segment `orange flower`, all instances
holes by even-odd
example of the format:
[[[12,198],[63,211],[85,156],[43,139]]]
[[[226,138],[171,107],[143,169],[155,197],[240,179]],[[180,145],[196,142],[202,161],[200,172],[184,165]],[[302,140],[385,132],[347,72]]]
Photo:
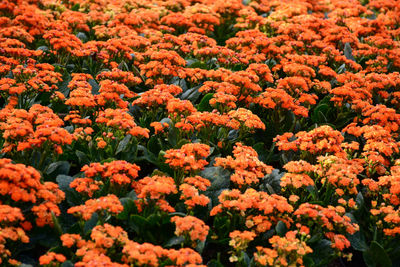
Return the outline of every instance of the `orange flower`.
[[[171,222],[175,223],[176,227],[175,235],[180,236],[188,237],[188,238],[192,243],[193,248],[197,245],[197,242],[204,241],[205,241],[208,234],[209,226],[208,226],[201,220],[197,218],[192,216],[188,216],[184,217],[175,216],[171,218]]]
[[[49,252],[44,255],[43,255],[39,258],[39,262],[41,265],[52,266],[57,266],[67,260],[65,256],[61,254],[57,254],[53,252]]]
[[[251,147],[245,146],[240,143],[236,143],[233,151],[234,157],[229,156],[226,158],[216,158],[214,166],[220,166],[226,169],[231,169],[235,171],[231,176],[231,180],[235,183],[240,187],[250,185],[259,182],[259,179],[272,172],[272,167],[265,164],[258,159],[258,155],[256,151]]]
[[[108,196],[97,198],[99,199],[90,199],[86,201],[84,205],[77,206],[69,208],[67,212],[78,216],[82,218],[87,221],[92,217],[93,213],[98,212],[107,212],[111,214],[115,215],[123,211],[123,207],[121,203],[118,198],[114,195],[108,195]]]
[[[197,143],[190,143],[184,145],[179,149],[173,149],[167,150],[165,155],[166,161],[164,161],[172,167],[172,168],[179,169],[185,172],[196,172],[203,169],[208,162],[202,158],[208,157],[210,149],[208,145]]]

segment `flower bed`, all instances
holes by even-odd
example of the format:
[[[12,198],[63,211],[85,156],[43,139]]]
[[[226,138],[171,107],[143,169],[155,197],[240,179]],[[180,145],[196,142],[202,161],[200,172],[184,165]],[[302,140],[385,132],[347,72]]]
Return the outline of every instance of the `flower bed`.
[[[135,1],[85,0],[3,0],[0,4],[0,260],[2,266],[294,266],[400,266],[400,73],[400,2],[393,0],[291,0],[281,1],[259,0],[178,0],[168,1],[146,0]]]

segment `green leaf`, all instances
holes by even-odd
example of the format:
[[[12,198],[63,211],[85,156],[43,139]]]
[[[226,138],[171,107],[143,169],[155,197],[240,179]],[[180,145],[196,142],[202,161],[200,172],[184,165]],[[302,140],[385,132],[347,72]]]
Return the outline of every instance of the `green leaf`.
[[[164,247],[171,247],[176,246],[182,244],[185,240],[183,236],[174,236],[165,243]]]
[[[295,123],[296,119],[294,113],[291,111],[287,111],[284,116],[283,120],[281,122],[281,130],[286,131],[290,131]]]
[[[121,198],[120,201],[124,208],[123,211],[116,216],[118,220],[128,220],[130,214],[136,211],[137,211],[137,209],[133,199],[127,197],[125,198]]]
[[[188,59],[186,63],[186,67],[193,68],[195,68],[208,69],[208,65],[204,62],[200,61],[196,59]]]
[[[46,174],[56,176],[60,174],[68,174],[70,169],[70,163],[67,161],[60,161],[58,162],[54,162],[49,165],[46,170]]]
[[[119,143],[116,150],[115,154],[117,154],[126,150],[130,141],[132,137],[129,133],[128,135],[125,136]]]
[[[93,95],[98,95],[99,93],[100,86],[99,85],[94,79],[89,79],[88,83],[91,85],[92,89],[91,91]]]
[[[368,266],[377,266],[388,267],[392,266],[392,262],[390,258],[385,250],[378,242],[374,241],[372,241],[370,246],[369,249],[364,252],[363,255],[365,261]]]
[[[206,242],[204,241],[202,241],[198,243],[195,249],[195,250],[201,254],[203,251],[205,247]]]
[[[342,74],[342,73],[346,72],[346,66],[347,65],[343,64],[340,66],[339,67],[336,71],[338,74]]]
[[[36,50],[36,51],[40,50],[44,52],[48,52],[49,50],[50,49],[46,46],[39,46]]]
[[[275,229],[276,233],[280,236],[283,237],[285,234],[287,230],[286,225],[281,221],[279,221],[276,226]]]
[[[151,213],[151,215],[147,217],[148,224],[152,226],[159,224],[161,220],[161,216],[158,214],[153,213],[152,215]]]
[[[207,189],[210,190],[215,190],[224,188],[228,188],[230,183],[230,171],[226,170],[221,167],[216,167],[212,166],[214,167],[206,167],[202,172],[201,170],[200,176],[210,180],[211,182],[211,186]]]
[[[195,102],[201,96],[201,92],[199,92],[200,85],[189,89],[183,92],[180,97],[183,100],[190,100],[191,102]]]
[[[185,91],[189,88],[187,88],[187,84],[185,80],[186,79],[182,79],[177,76],[171,79],[170,83],[176,85],[180,87]]]
[[[137,195],[134,189],[126,195],[128,196],[126,197],[133,199],[131,200],[136,200],[137,199]]]
[[[311,115],[311,120],[315,123],[324,123],[328,122],[326,115],[330,108],[329,105],[325,104],[320,104],[314,109]]]
[[[360,230],[352,235],[347,236],[348,240],[350,241],[351,245],[355,250],[360,251],[364,251],[368,250],[368,246],[366,242],[365,238],[362,232]]]
[[[370,250],[367,250],[363,252],[363,257],[364,263],[367,265],[365,266],[372,267],[376,267],[376,263],[374,258]]]
[[[84,164],[90,163],[89,162],[89,160],[86,154],[81,151],[77,150],[76,149],[75,154],[78,158],[78,162],[83,165]]]
[[[74,179],[73,177],[65,175],[59,175],[56,177],[56,181],[59,186],[59,188],[63,191],[69,190],[70,188],[70,184]]]
[[[79,3],[75,4],[74,6],[72,6],[71,10],[74,11],[78,11],[80,8],[80,4]]]
[[[129,224],[135,232],[140,233],[140,231],[147,228],[147,226],[149,223],[146,218],[143,217],[135,214],[130,216],[130,224]]]
[[[198,106],[198,111],[212,111],[213,109],[213,108],[209,103],[210,99],[212,99],[214,95],[215,94],[209,93],[203,97]]]
[[[212,260],[207,263],[207,267],[224,267],[224,265],[220,262],[217,260],[214,259]]]
[[[221,193],[224,190],[229,188],[230,182],[230,175],[231,175],[230,171],[224,169],[220,167],[206,167],[199,175],[211,181],[211,186],[208,188],[206,192],[205,192],[207,196],[211,198],[212,204],[214,207],[218,202],[218,197]]]
[[[84,229],[85,234],[86,234],[94,228],[97,224],[99,217],[97,213],[93,213],[92,217],[87,221],[85,222]]]
[[[249,256],[246,252],[243,251],[242,253],[245,266],[251,266],[251,260]]]
[[[147,150],[156,155],[158,155],[161,149],[161,146],[159,140],[157,136],[151,136],[149,140],[147,146]]]
[[[263,178],[263,182],[268,189],[267,185],[270,185],[268,186],[272,187],[273,191],[278,192],[282,191],[281,190],[280,183],[281,179],[285,173],[286,172],[281,172],[277,169],[273,169],[271,173],[267,175]]]
[[[307,255],[315,264],[315,266],[327,266],[329,262],[330,263],[332,259],[332,255],[334,255],[334,252],[331,246],[331,241],[330,241],[326,239],[323,239],[309,245],[313,249],[313,253]]]
[[[66,261],[62,263],[61,266],[62,267],[74,267],[74,264],[70,261]]]
[[[346,58],[355,62],[356,62],[356,61],[353,55],[352,54],[352,49],[350,45],[350,43],[346,42],[344,46],[344,54]]]
[[[77,36],[82,42],[86,42],[88,39],[87,35],[83,32],[79,32],[76,34],[76,38]]]

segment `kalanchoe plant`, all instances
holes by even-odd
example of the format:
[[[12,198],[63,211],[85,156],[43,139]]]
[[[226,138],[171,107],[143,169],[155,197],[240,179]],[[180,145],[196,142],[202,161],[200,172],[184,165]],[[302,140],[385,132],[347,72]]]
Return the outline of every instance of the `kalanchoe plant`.
[[[399,25],[400,7],[396,1],[386,0],[322,0],[268,1],[264,0],[166,1],[147,0],[53,1],[3,0],[0,4],[0,265],[61,267],[78,266],[308,266],[400,266],[400,188],[399,184],[400,122],[400,50]]]

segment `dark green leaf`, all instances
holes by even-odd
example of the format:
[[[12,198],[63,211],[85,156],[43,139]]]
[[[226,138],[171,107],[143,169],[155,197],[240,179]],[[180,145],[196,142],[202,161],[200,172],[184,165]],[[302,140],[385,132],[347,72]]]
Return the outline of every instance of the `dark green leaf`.
[[[217,260],[214,259],[212,260],[207,263],[207,267],[224,267],[224,265]]]
[[[311,115],[311,120],[315,123],[324,123],[328,122],[326,117],[326,113],[328,112],[330,108],[329,105],[325,104],[320,104],[314,109]]]
[[[326,266],[331,262],[334,252],[331,246],[331,241],[330,241],[326,239],[322,239],[310,245],[313,250],[313,253],[307,255],[309,256],[315,264],[317,266]]]
[[[372,241],[370,246],[368,250],[363,253],[364,259],[366,262],[368,266],[375,266],[388,267],[392,266],[392,262],[390,258],[384,248],[377,242],[376,241]]]
[[[230,171],[226,170],[221,167],[207,167],[199,174],[203,177],[210,180],[211,182],[211,186],[207,189],[210,190],[216,190],[224,188],[228,188],[230,183]]]
[[[286,225],[281,221],[279,221],[276,226],[275,229],[276,233],[280,236],[282,236],[280,237],[284,236],[287,230]]]
[[[126,220],[128,219],[130,214],[137,210],[136,206],[133,199],[129,198],[122,198],[120,199],[122,206],[123,204],[124,209],[122,212],[117,215],[117,219],[122,220]]]
[[[214,94],[210,93],[208,93],[203,97],[198,106],[198,110],[201,111],[212,111],[213,109],[213,108],[209,103],[210,99],[212,99]]]
[[[363,256],[364,264],[365,262],[366,266],[371,267],[376,267],[376,263],[373,254],[372,256],[372,252],[369,250],[367,250],[363,252]]]
[[[79,163],[83,165],[84,164],[90,163],[89,162],[89,160],[86,154],[81,151],[77,150],[78,151],[75,151],[76,156],[78,157]]]
[[[353,55],[352,54],[352,49],[350,45],[350,43],[346,42],[344,46],[344,54],[346,58],[355,62],[356,61]]]
[[[251,259],[250,258],[247,253],[243,251],[242,254],[243,252],[242,256],[243,254],[243,258],[245,265],[246,266],[250,266]]]
[[[92,217],[87,221],[85,223],[84,227],[84,231],[86,234],[94,228],[97,224],[99,217],[97,213],[93,213]]]
[[[125,136],[119,143],[116,150],[115,154],[117,154],[126,150],[130,141],[132,137],[132,136],[128,134],[128,135]]]
[[[156,155],[158,155],[161,149],[161,146],[158,137],[154,135],[149,140],[147,146],[147,150]]]
[[[62,267],[72,267],[75,265],[70,261],[66,261],[62,263],[61,266]]]
[[[92,91],[91,89],[93,95],[98,95],[99,93],[100,86],[99,85],[94,79],[91,79],[87,82],[91,85],[92,89]]]
[[[87,35],[86,34],[82,32],[78,32],[76,35],[76,37],[78,37],[82,42],[86,42],[88,39]]]
[[[40,50],[46,52],[50,51],[48,50],[50,49],[46,46],[41,46],[39,47],[35,50]]]
[[[72,6],[71,10],[74,11],[78,11],[80,7],[80,4],[79,3],[75,4],[74,6]]]
[[[146,218],[143,217],[135,214],[130,216],[130,222],[131,220],[130,226],[137,232],[138,232],[143,229],[146,229],[149,224],[149,223]]]
[[[74,179],[73,177],[65,175],[59,175],[56,177],[56,181],[59,186],[60,189],[64,191],[69,190],[70,188],[70,184]]]
[[[198,243],[195,249],[197,252],[202,253],[205,247],[205,241],[202,241]]]
[[[182,244],[185,240],[183,236],[175,236],[173,237],[167,241],[165,245],[163,246],[166,247],[171,247],[176,246]]]
[[[55,176],[61,174],[68,174],[70,169],[70,163],[67,161],[60,161],[58,162],[54,162],[49,165],[46,170],[46,174]]]
[[[352,235],[348,235],[347,237],[350,242],[352,247],[356,250],[361,251],[366,251],[368,248],[365,238],[362,232],[360,231],[359,231]]]
[[[180,97],[183,100],[191,100],[189,101],[194,102],[200,97],[201,93],[198,89],[200,88],[200,86],[196,86],[194,87],[189,89],[183,92]]]

